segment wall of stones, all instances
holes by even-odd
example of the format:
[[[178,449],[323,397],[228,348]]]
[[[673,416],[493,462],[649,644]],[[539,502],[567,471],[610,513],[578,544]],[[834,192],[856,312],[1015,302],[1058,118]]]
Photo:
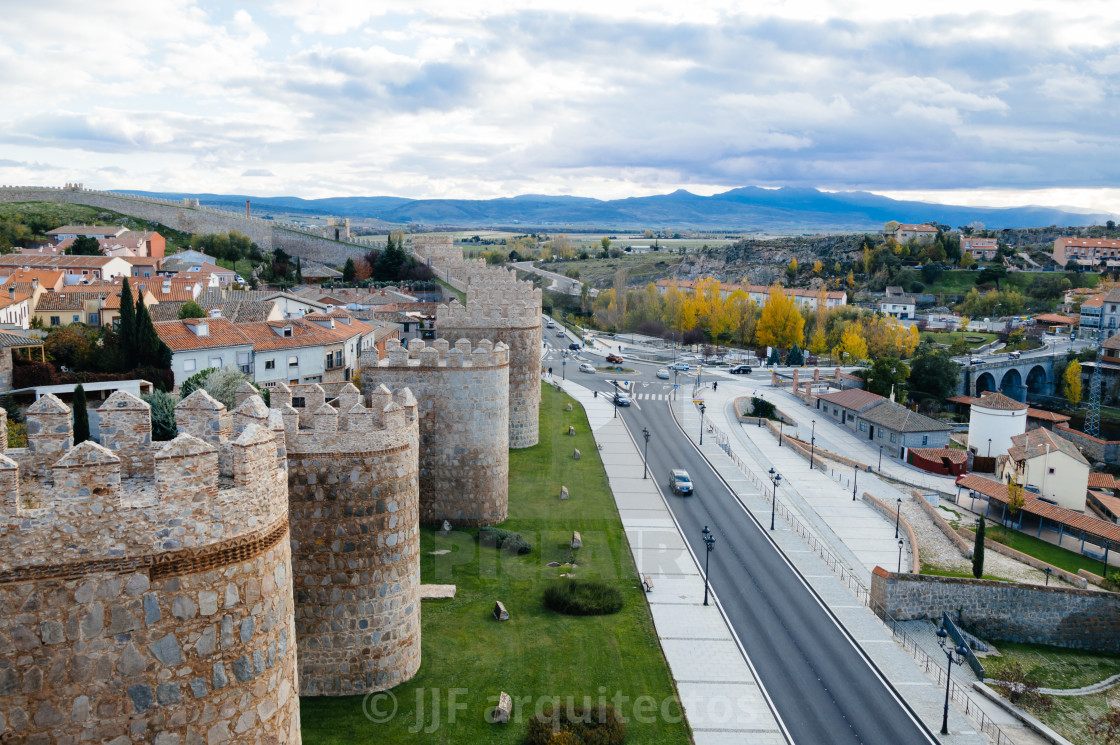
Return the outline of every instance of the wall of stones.
[[[445,266],[455,262],[463,261],[463,253],[461,248],[455,247],[453,235],[448,233],[439,235],[411,236],[411,242],[412,252],[420,259],[429,264],[439,266]]]
[[[405,350],[393,339],[388,341],[386,358],[379,361],[373,352],[362,355],[362,391],[375,391],[380,385],[395,391],[407,386],[415,396],[418,405],[420,522],[437,525],[446,519],[457,525],[491,525],[504,521],[508,514],[509,426],[509,349],[502,343],[492,346],[487,340],[472,345],[464,338],[451,347],[442,339],[429,346],[416,339]]]
[[[1092,461],[1113,464],[1120,463],[1120,441],[1108,441],[1093,437],[1083,432],[1074,429],[1065,424],[1058,424],[1054,426],[1054,431],[1062,437],[1072,442]]]
[[[336,409],[324,403],[302,429],[298,412],[290,406],[290,396],[310,397],[312,385],[274,391],[271,400],[287,425],[286,430],[300,688],[301,695],[353,695],[390,688],[413,677],[421,662],[418,425],[415,400],[407,389],[395,395],[375,390],[369,409],[354,401]]]
[[[1042,644],[1097,651],[1120,652],[1120,596],[1113,593],[982,580],[890,573],[878,566],[873,572],[871,590],[872,607],[889,614],[898,620],[938,619],[944,611],[982,639]]]
[[[0,458],[0,615],[0,740],[61,744],[91,742],[179,744],[184,743],[300,743],[286,489],[286,473],[277,467],[277,440],[270,430],[251,426],[233,444],[233,479],[218,483],[216,448],[186,433],[158,446],[151,479],[121,478],[122,458],[91,440],[70,449],[51,467],[49,478],[36,478],[33,471],[19,480],[20,463],[32,463],[28,450]]]
[[[468,280],[467,301],[465,307],[456,302],[437,308],[436,330],[438,336],[452,343],[463,337],[475,344],[485,339],[503,343],[510,348],[509,447],[516,449],[534,446],[539,440],[540,375],[543,339],[540,310],[541,306],[541,292],[528,283],[515,280],[512,272],[500,267],[490,267],[474,262],[461,262],[470,269],[465,271]]]
[[[0,347],[0,393],[4,393],[12,390],[13,363],[11,350],[5,347]]]

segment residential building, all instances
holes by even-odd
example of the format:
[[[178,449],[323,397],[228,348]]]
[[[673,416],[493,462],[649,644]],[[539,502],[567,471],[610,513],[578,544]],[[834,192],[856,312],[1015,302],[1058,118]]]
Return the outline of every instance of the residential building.
[[[65,274],[59,270],[43,270],[31,269],[29,270],[14,270],[9,275],[0,270],[0,282],[11,282],[17,284],[27,283],[47,291],[58,291],[65,286]]]
[[[244,334],[240,327],[223,318],[206,318],[160,322],[154,324],[158,336],[171,350],[174,379],[176,388],[187,378],[202,370],[210,368],[218,369],[232,366],[247,374],[252,375],[253,341]]]
[[[97,283],[87,286],[70,286],[57,293],[45,293],[40,295],[34,309],[34,316],[47,328],[65,326],[75,323],[82,323],[93,326],[115,326],[119,318],[121,298],[121,287],[119,283]],[[145,306],[151,308],[157,301],[151,292],[136,287],[129,289],[134,299],[142,293]]]
[[[99,243],[103,253],[108,256],[163,258],[166,247],[166,239],[156,231],[126,231],[118,235],[99,239]]]
[[[913,239],[918,243],[924,245],[931,243],[936,238],[937,232],[937,228],[930,224],[898,224],[898,227],[892,232],[884,231],[884,236],[888,238],[894,238],[899,244],[903,244]]]
[[[228,287],[235,283],[236,272],[220,267],[213,263],[207,262],[188,262],[181,259],[179,253],[162,261],[157,273],[163,276],[173,276],[198,280],[205,287]]]
[[[1104,302],[1106,295],[1105,293],[1098,293],[1082,301],[1079,313],[1079,327],[1083,332],[1096,333],[1101,327]]]
[[[813,290],[805,288],[790,288],[777,285],[784,295],[792,298],[802,310],[814,311],[822,307],[830,309],[848,304],[846,292],[838,291]],[[772,287],[757,285],[721,284],[721,295],[725,298],[737,291],[746,292],[752,302],[761,306],[768,300]],[[693,293],[701,282],[693,280],[671,280],[663,279],[656,281],[655,285],[661,294],[665,294],[671,286],[683,292]]]
[[[301,261],[300,268],[300,274],[304,281],[317,283],[320,284],[331,281],[340,281],[343,277],[342,273],[328,266],[314,262],[308,261]]]
[[[30,308],[31,294],[18,290],[15,286],[0,285],[0,326],[10,329],[28,329],[31,313]]]
[[[346,367],[346,337],[330,329],[300,318],[259,323],[239,324],[238,328],[250,342],[254,350],[252,376],[256,382],[268,386],[281,382],[292,384],[305,383],[340,382],[350,378],[352,371]]]
[[[887,456],[903,458],[908,448],[944,448],[949,446],[949,432],[953,429],[951,425],[927,417],[876,394],[860,389],[850,389],[818,395],[815,402],[816,408],[826,415],[874,444],[878,444]]]
[[[973,255],[977,260],[990,261],[995,259],[999,249],[998,244],[998,240],[994,238],[980,238],[962,235],[960,237],[960,248],[962,256],[967,252]]]
[[[903,320],[916,320],[916,310],[918,302],[918,296],[905,293],[900,286],[888,286],[884,297],[877,305],[878,311],[884,315]]]
[[[65,225],[48,231],[45,233],[57,243],[68,239],[72,240],[81,237],[90,237],[98,239],[117,237],[128,231],[125,227],[118,225],[93,225],[89,226],[71,225]]]
[[[145,256],[136,256],[132,257],[123,257],[132,267],[132,277],[145,278],[149,278],[157,276],[161,259],[157,257]]]
[[[75,284],[86,282],[111,279],[120,276],[131,276],[131,265],[125,260],[118,257],[93,256],[10,254],[0,256],[0,275],[7,275],[19,270],[55,270],[63,272],[65,284]]]
[[[1013,445],[1009,449],[1006,457],[999,459],[998,475],[1006,484],[1013,480],[1044,499],[1071,510],[1084,511],[1089,478],[1090,464],[1072,443],[1047,429],[1035,429],[1012,438]]]
[[[1055,240],[1053,251],[1053,258],[1060,266],[1065,267],[1071,261],[1084,267],[1092,268],[1111,267],[1120,267],[1120,240],[1110,239],[1070,237],[1060,237]]]

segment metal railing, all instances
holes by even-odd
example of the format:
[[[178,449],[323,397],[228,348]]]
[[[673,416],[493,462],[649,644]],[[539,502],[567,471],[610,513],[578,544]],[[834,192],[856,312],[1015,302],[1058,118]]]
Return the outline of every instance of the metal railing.
[[[900,646],[912,655],[927,675],[935,675],[937,685],[945,685],[947,669],[926,652],[910,634],[878,603],[872,599],[870,591],[843,561],[838,557],[781,501],[773,504],[773,483],[767,478],[758,476],[729,448],[729,437],[713,424],[706,427],[708,433],[714,435],[720,447],[772,507],[793,529],[803,541],[829,568],[848,589],[884,623]],[[951,698],[963,709],[964,714],[974,722],[984,734],[988,735],[996,745],[1014,745],[1014,741],[991,719],[960,684],[952,680],[949,684]]]

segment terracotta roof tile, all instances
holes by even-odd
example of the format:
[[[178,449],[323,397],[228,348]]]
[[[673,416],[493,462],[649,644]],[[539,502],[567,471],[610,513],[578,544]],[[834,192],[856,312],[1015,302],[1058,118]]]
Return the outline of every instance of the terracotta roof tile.
[[[913,453],[927,460],[934,461],[938,461],[946,459],[955,464],[967,463],[967,451],[951,448],[910,448],[909,452]]]
[[[821,400],[855,411],[862,411],[886,401],[884,397],[878,395],[859,388],[853,388],[845,390],[823,394],[816,396]]]
[[[251,340],[244,334],[241,327],[221,318],[179,320],[154,323],[157,334],[160,338],[173,352],[191,350],[234,346],[252,344]],[[208,325],[208,335],[200,336],[191,328],[197,328],[201,321]]]
[[[1017,461],[1043,457],[1048,452],[1062,452],[1077,461],[1088,465],[1088,462],[1074,444],[1044,428],[1038,428],[1020,435],[1011,436],[1012,445],[1008,450],[1008,454]]]
[[[1027,404],[1016,401],[1001,393],[996,391],[986,391],[981,394],[980,399],[972,403],[972,407],[979,407],[993,410],[1012,411],[1023,411],[1029,408]]]

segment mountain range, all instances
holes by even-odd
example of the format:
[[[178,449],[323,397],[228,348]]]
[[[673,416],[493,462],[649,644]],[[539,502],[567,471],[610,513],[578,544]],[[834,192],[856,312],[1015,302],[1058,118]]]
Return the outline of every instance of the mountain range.
[[[825,192],[808,188],[778,188],[743,187],[706,197],[681,190],[662,195],[608,200],[569,196],[526,195],[480,200],[452,199],[412,199],[386,196],[307,199],[288,196],[270,197],[234,195],[120,191],[174,199],[193,196],[205,205],[241,211],[247,198],[256,210],[376,219],[390,224],[470,228],[505,227],[559,229],[725,229],[771,233],[879,230],[890,219],[905,223],[934,222],[956,227],[979,221],[989,229],[1049,226],[1078,226],[1102,223],[1110,216],[1054,207],[985,208],[898,200],[866,192]]]

